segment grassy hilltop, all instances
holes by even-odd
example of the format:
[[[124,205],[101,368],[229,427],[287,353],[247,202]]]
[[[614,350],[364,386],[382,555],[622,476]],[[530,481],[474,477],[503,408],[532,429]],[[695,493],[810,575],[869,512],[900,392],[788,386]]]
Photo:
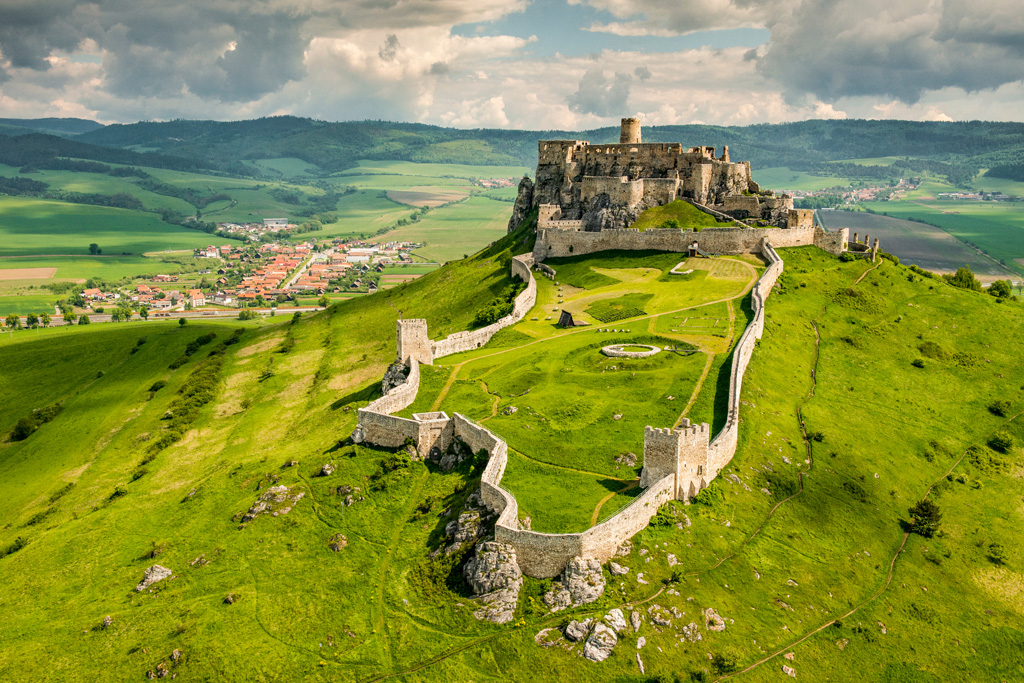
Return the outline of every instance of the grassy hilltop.
[[[714,680],[757,665],[738,680],[777,680],[784,662],[808,680],[1015,680],[1022,676],[1024,556],[1020,549],[1024,376],[1019,357],[1022,308],[923,277],[888,261],[843,263],[812,247],[780,251],[787,268],[767,306],[766,328],[745,379],[739,451],[727,470],[693,506],[671,504],[635,540],[626,577],[610,577],[605,597],[591,606],[551,616],[538,606],[546,582],[527,579],[516,622],[501,627],[475,620],[459,580],[446,580],[447,564],[429,559],[450,516],[477,484],[469,467],[444,474],[386,451],[340,444],[355,425],[355,409],[378,395],[380,378],[393,352],[396,316],[427,317],[433,339],[468,327],[476,312],[511,285],[509,259],[532,246],[527,228],[475,255],[401,287],[334,306],[323,314],[250,325],[131,324],[17,333],[0,341],[0,433],[8,434],[35,409],[61,404],[61,410],[24,440],[0,443],[0,615],[0,680],[140,679],[163,662],[182,680],[649,680]],[[685,613],[666,627],[643,623],[645,676],[636,668],[636,636],[625,636],[609,660],[596,665],[559,646],[543,648],[533,641],[539,630],[628,603],[643,611],[655,604]],[[595,302],[615,300],[624,277],[642,282],[654,265],[596,254],[551,265],[564,274],[562,305],[585,316]],[[677,319],[679,304],[613,323],[646,335],[687,338],[686,325],[726,359],[729,338],[716,323],[733,313],[743,325],[743,290],[722,284],[724,296],[707,297],[699,320]],[[465,373],[505,348],[528,368],[527,339],[546,339],[561,352],[536,361],[586,370],[573,343],[596,332],[558,337],[546,319],[559,290],[542,280],[540,303],[527,319],[466,359]],[[272,483],[306,495],[285,515],[238,519]],[[907,509],[927,493],[944,513],[938,537],[906,536]],[[133,589],[154,562],[169,567],[176,577],[139,594]],[[703,419],[716,420],[717,381],[708,381],[692,411]],[[457,406],[491,413],[492,396],[453,393]],[[698,611],[711,606],[725,618],[726,631],[706,631]],[[539,376],[535,410],[548,410],[557,390]],[[511,420],[488,425],[517,448],[544,448],[518,443]],[[538,472],[524,469],[519,485],[554,488]],[[704,640],[683,641],[679,627],[699,622]],[[560,495],[567,508],[580,489],[568,475]],[[336,553],[327,546],[339,533],[348,543]],[[315,476],[326,462],[337,467],[331,476]]]

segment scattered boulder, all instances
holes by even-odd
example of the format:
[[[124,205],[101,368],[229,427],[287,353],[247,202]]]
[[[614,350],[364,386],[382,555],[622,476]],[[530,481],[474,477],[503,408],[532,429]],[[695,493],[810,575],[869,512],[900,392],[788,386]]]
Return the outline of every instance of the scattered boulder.
[[[618,455],[615,459],[616,463],[630,467],[636,467],[637,457],[633,452],[627,452]]]
[[[261,515],[278,516],[289,513],[293,505],[304,497],[305,493],[301,491],[293,493],[287,486],[278,485],[270,487],[263,491],[249,510],[240,517],[240,521],[244,524]]]
[[[501,412],[505,415],[508,416],[512,415],[516,413],[518,409],[514,406],[508,406]]]
[[[653,604],[648,609],[648,615],[653,623],[660,626],[669,626],[671,623],[671,613],[659,604]]]
[[[796,673],[793,668],[783,664],[782,669],[784,673],[791,677],[796,677]]]
[[[708,630],[717,632],[724,631],[726,627],[724,619],[718,614],[714,608],[707,608],[703,612]]]
[[[600,562],[595,559],[585,560],[577,556],[569,562],[561,575],[559,583],[550,591],[544,595],[544,601],[554,612],[565,608],[594,602],[603,595],[605,587],[605,581]]]
[[[583,656],[590,661],[597,662],[604,661],[611,653],[618,641],[615,631],[602,622],[598,622],[588,637],[584,645]]]
[[[609,563],[610,573],[613,575],[619,576],[627,574],[631,570],[627,567],[625,567],[613,561]]]
[[[296,460],[289,460],[284,463],[283,467],[286,468],[295,467],[299,465],[299,462]]]
[[[153,565],[145,570],[143,580],[137,586],[135,590],[141,592],[153,584],[168,578],[173,574],[171,570],[160,565]]]
[[[223,601],[224,603],[229,605],[233,604],[239,600],[240,596],[234,593],[231,593],[226,596]]]
[[[335,472],[335,467],[332,463],[327,463],[322,466],[317,475],[317,476],[324,477],[329,476]]]
[[[690,642],[697,642],[702,640],[702,634],[700,633],[699,626],[695,623],[692,622],[681,629],[684,638]]]
[[[627,540],[621,544],[617,547],[614,557],[627,557],[632,551],[632,540]]]
[[[112,616],[108,615],[103,618],[102,623],[102,628],[105,629],[109,628],[113,624],[113,620]]]
[[[630,617],[631,625],[634,631],[634,632],[638,632],[642,621],[642,614],[638,611],[632,611]]]
[[[532,530],[532,517],[528,516],[519,520],[520,529],[525,530]]]
[[[667,555],[667,561],[669,565],[670,566],[674,566],[679,563],[675,555],[671,553],[670,553],[668,554]]]
[[[593,620],[589,618],[583,621],[573,620],[565,627],[564,635],[567,639],[573,642],[578,642],[586,638],[590,631],[593,624]]]
[[[646,641],[645,637],[640,636],[637,640],[636,646],[639,651],[641,649],[646,645]]]
[[[452,541],[445,553],[450,555],[455,552],[465,543],[475,541],[481,533],[481,511],[474,509],[461,513],[458,518],[447,524],[445,531]]]
[[[333,552],[338,552],[348,545],[347,537],[340,533],[338,533],[331,537],[328,542],[328,546]]]
[[[626,621],[622,612],[618,607],[609,611],[609,613],[604,616],[603,621],[618,633],[623,633],[629,626]]]
[[[506,623],[514,618],[519,593],[523,584],[522,573],[518,565],[515,550],[511,545],[491,541],[478,544],[475,557],[468,562],[464,569],[465,578],[485,607],[473,613],[477,619],[484,619],[500,624]]]

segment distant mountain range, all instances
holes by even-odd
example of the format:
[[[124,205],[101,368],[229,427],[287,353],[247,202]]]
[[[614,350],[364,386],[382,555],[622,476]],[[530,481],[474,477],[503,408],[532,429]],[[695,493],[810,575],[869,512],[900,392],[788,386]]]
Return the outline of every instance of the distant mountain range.
[[[108,125],[81,119],[0,119],[0,134],[13,137],[2,145],[3,149],[17,144],[22,159],[34,149],[45,158],[57,155],[92,160],[192,170],[198,168],[250,176],[255,170],[242,161],[285,157],[298,158],[330,174],[354,166],[358,159],[391,160],[444,163],[535,166],[538,139],[586,139],[598,144],[618,141],[617,126],[584,131],[531,131],[496,129],[457,129],[421,124],[379,121],[327,122],[289,116],[230,122],[181,120]],[[984,122],[918,122],[883,120],[814,120],[793,123],[736,127],[697,125],[644,127],[645,142],[681,142],[685,145],[729,145],[733,160],[748,160],[757,168],[785,166],[795,169],[808,169],[839,160],[889,157],[932,161],[927,170],[948,169],[952,179],[994,166],[1018,165],[1024,162],[1024,124]]]

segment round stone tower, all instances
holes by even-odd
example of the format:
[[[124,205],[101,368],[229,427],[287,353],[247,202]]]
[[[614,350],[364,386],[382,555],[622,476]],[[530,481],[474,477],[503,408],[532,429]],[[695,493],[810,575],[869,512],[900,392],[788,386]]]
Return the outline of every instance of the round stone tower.
[[[623,118],[621,121],[620,144],[641,144],[641,127],[639,118]]]

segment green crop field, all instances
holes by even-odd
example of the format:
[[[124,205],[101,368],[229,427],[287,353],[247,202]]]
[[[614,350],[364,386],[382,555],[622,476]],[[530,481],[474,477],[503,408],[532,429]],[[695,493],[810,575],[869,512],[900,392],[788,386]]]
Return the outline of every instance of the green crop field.
[[[465,201],[432,210],[419,221],[396,229],[374,239],[375,242],[402,241],[425,243],[426,247],[416,250],[416,254],[427,259],[443,263],[460,258],[503,236],[506,232],[511,208],[510,204],[489,199],[485,197],[471,197]]]
[[[59,255],[88,255],[89,243],[97,243],[108,255],[135,254],[164,250],[200,247],[209,244],[210,237],[206,234],[165,223],[152,214],[122,209],[85,205],[23,197],[0,196],[0,256]]]
[[[528,174],[532,175],[533,169],[523,166],[497,166],[436,163],[418,163],[406,161],[383,161],[359,160],[357,166],[346,170],[336,176],[343,177],[351,175],[388,174],[400,176],[421,176],[433,178],[441,178],[446,177],[462,179],[518,178]]]
[[[1024,259],[1024,208],[1021,204],[996,202],[943,201],[927,199],[913,201],[909,200],[865,203],[874,211],[898,218],[915,218],[938,226],[969,245],[975,246],[1008,267],[1024,274],[1024,265],[1017,259]]]
[[[533,246],[521,231],[474,258],[448,265],[408,285],[344,302],[316,315],[284,316],[257,325],[211,324],[136,323],[5,334],[0,339],[0,434],[37,408],[62,403],[62,411],[24,440],[0,443],[0,602],[5,617],[0,662],[2,680],[143,680],[162,663],[182,680],[510,680],[639,681],[638,652],[650,677],[719,680],[722,662],[733,664],[738,680],[779,681],[783,662],[805,680],[878,681],[1019,680],[1024,677],[1021,520],[1024,369],[1019,361],[1020,305],[920,277],[887,261],[845,263],[814,248],[782,249],[786,269],[768,302],[766,324],[743,383],[738,452],[707,491],[690,505],[668,504],[618,561],[631,573],[611,578],[598,602],[551,615],[539,600],[551,582],[526,578],[514,621],[501,626],[478,621],[459,567],[465,556],[438,554],[445,527],[478,485],[479,472],[465,464],[448,473],[393,452],[345,443],[359,408],[380,394],[381,375],[393,359],[397,314],[427,318],[432,338],[467,328],[474,312],[509,285],[508,257]],[[634,471],[608,458],[640,440],[643,424],[665,425],[691,389],[709,353],[657,355],[662,371],[637,365],[650,395],[630,406],[599,396],[603,379],[627,397],[631,380],[589,345],[670,335],[652,318],[627,321],[625,334],[555,330],[551,321],[526,321],[482,349],[425,369],[421,391],[438,393],[458,367],[462,403],[482,413],[511,404],[520,410],[484,422],[513,446],[507,473],[537,524],[582,527],[629,502]],[[599,618],[616,606],[645,614],[639,633],[624,632],[611,658],[597,665],[579,657],[579,645],[540,646],[534,636],[572,619]],[[705,318],[745,324],[746,263],[734,260],[731,290],[718,289],[713,272],[677,282]],[[612,426],[599,428],[594,440],[557,429],[603,405],[634,424],[612,443]],[[907,509],[926,494],[943,512],[937,536],[906,535]],[[302,495],[286,514],[239,518],[274,483]],[[614,298],[625,277],[645,277],[617,261],[602,269]],[[144,569],[158,562],[176,577],[136,593]],[[541,278],[541,314],[557,305],[558,285]],[[668,293],[654,291],[650,309],[677,316]],[[172,371],[188,345],[209,332],[218,335]],[[646,612],[656,605],[681,613],[657,627]],[[726,629],[710,631],[700,610],[721,613]],[[484,376],[503,356],[520,358],[505,371]],[[1001,417],[988,409],[998,398],[1010,406]],[[683,636],[689,621],[702,637],[698,643]],[[652,276],[636,288],[671,286]],[[316,476],[325,462],[337,468],[330,476]],[[554,463],[557,448],[571,456]]]
[[[752,169],[754,180],[764,189],[772,189],[779,193],[787,191],[805,192],[823,190],[828,188],[849,186],[852,181],[847,178],[828,176],[819,176],[783,167],[774,167],[774,168]]]

